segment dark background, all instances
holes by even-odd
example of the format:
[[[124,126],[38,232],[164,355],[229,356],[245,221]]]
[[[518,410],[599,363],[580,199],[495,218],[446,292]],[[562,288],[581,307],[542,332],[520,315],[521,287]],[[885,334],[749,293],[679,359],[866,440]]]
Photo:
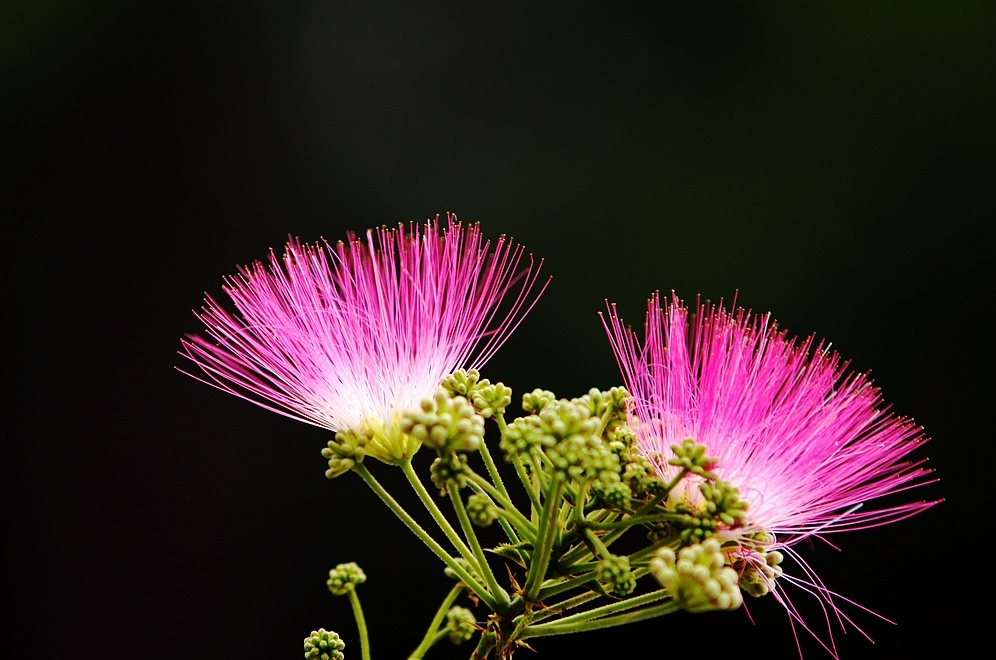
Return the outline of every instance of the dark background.
[[[773,314],[794,334],[817,333],[874,378],[897,413],[915,418],[933,439],[924,450],[941,481],[907,496],[948,501],[923,515],[885,528],[833,537],[841,550],[800,548],[829,587],[898,622],[896,627],[849,608],[876,645],[854,633],[837,637],[842,658],[921,657],[936,649],[957,652],[983,637],[990,585],[988,548],[992,396],[993,223],[996,218],[996,6],[989,2],[833,3],[823,7],[737,3],[434,4],[417,10],[407,3],[6,2],[0,9],[0,94],[2,134],[7,399],[3,452],[3,595],[8,604],[0,643],[10,658],[295,658],[310,629],[338,629],[353,660],[360,654],[347,602],[324,589],[328,569],[356,559],[370,576],[362,591],[377,658],[402,657],[415,646],[447,584],[437,560],[351,474],[328,483],[319,453],[329,434],[266,412],[176,373],[180,335],[202,330],[190,311],[238,265],[263,257],[292,234],[308,241],[453,211],[494,237],[507,232],[543,258],[553,283],[526,322],[485,370],[520,393],[541,385],[567,397],[620,381],[597,315],[608,297],[631,323],[641,323],[646,298],[654,289],[729,300]],[[535,642],[543,657],[666,657],[673,652],[790,659],[797,656],[784,612],[771,598],[748,602],[755,626],[742,613],[672,616],[626,628]],[[377,474],[406,502],[412,502],[396,473],[375,464]],[[471,648],[441,648],[430,657],[466,658]],[[828,657],[803,635],[806,658]]]

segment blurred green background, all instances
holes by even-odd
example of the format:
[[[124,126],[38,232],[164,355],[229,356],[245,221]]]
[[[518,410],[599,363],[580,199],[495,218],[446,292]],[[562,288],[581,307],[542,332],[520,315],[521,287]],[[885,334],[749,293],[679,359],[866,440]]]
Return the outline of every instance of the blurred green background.
[[[876,645],[853,633],[839,639],[842,658],[920,656],[934,647],[953,652],[980,638],[983,612],[964,603],[983,587],[980,533],[988,490],[993,358],[988,309],[995,297],[992,258],[996,207],[996,5],[990,2],[848,3],[536,3],[120,2],[8,2],[0,6],[0,147],[5,167],[0,213],[6,220],[7,375],[17,407],[4,442],[4,595],[15,614],[1,622],[7,657],[30,657],[43,648],[64,648],[76,658],[299,657],[300,641],[314,627],[336,628],[359,657],[348,606],[326,593],[324,576],[335,563],[357,560],[371,577],[363,589],[377,657],[400,657],[416,645],[428,617],[420,598],[447,590],[436,560],[351,476],[329,483],[322,477],[325,432],[276,417],[175,373],[180,335],[202,330],[190,312],[237,266],[263,257],[293,234],[310,241],[452,211],[493,237],[508,233],[545,261],[553,282],[535,310],[485,371],[520,392],[540,386],[569,397],[619,381],[597,314],[609,299],[636,325],[653,290],[730,300],[776,317],[792,334],[825,336],[860,372],[869,370],[898,414],[914,417],[934,440],[924,449],[942,482],[909,497],[949,500],[916,520],[834,539],[840,553],[819,544],[805,555],[829,587],[898,622],[894,627],[851,608]],[[536,643],[544,658],[708,652],[790,658],[798,655],[783,611],[771,600],[748,603],[751,614],[678,615],[624,629]],[[815,643],[802,639],[806,658],[826,657]],[[436,657],[467,657],[462,649],[441,649]]]

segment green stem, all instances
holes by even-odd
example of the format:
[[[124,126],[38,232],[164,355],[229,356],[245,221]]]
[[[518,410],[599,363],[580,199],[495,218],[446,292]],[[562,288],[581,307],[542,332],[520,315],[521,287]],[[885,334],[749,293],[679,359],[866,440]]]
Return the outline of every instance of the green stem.
[[[534,613],[532,621],[537,622],[578,606],[585,603],[600,597],[600,593],[589,591],[549,606],[545,609]]]
[[[496,637],[494,633],[490,632],[486,632],[481,634],[478,644],[471,656],[471,660],[485,660],[490,654],[491,650],[495,647],[496,641]]]
[[[631,609],[667,598],[669,594],[664,588],[659,590],[631,598],[619,601],[600,607],[569,616],[547,625],[564,625],[579,622],[588,621]]]
[[[501,505],[509,519],[516,527],[521,535],[533,540],[537,532],[536,528],[515,506],[484,478],[473,472],[471,472],[467,475],[474,485],[479,487],[496,500]]]
[[[455,484],[449,483],[447,489],[464,534],[470,544],[479,565],[479,569],[484,578],[498,605],[497,614],[507,614],[509,603],[507,593],[499,586],[477,538],[458,489]]]
[[[424,505],[442,531],[466,561],[477,570],[477,562],[473,554],[450,524],[425,488],[412,465],[410,459],[405,459],[399,463],[408,480]]]
[[[437,611],[423,639],[420,644],[410,656],[408,660],[420,660],[428,650],[432,646],[441,638],[439,635],[445,635],[445,631],[439,630],[450,608],[464,588],[463,584],[457,583],[450,591]]]
[[[353,612],[357,625],[360,637],[362,660],[370,660],[370,653],[368,633],[363,612],[355,587],[348,590],[349,597]]]
[[[532,512],[533,522],[536,522],[536,518],[541,507],[539,496],[539,491],[537,487],[537,483],[526,473],[524,465],[520,456],[516,455],[513,459],[513,464],[517,474],[525,489],[532,505]]]
[[[520,636],[521,639],[536,637],[580,632],[616,626],[648,619],[668,614],[681,609],[673,600],[655,606],[611,617],[607,617],[592,621],[588,620],[566,624],[554,623],[527,627]]]
[[[535,602],[547,570],[554,540],[557,530],[554,519],[560,508],[560,498],[564,485],[565,478],[556,478],[551,482],[544,506],[541,512],[539,527],[537,533],[537,544],[527,574],[526,584],[524,590],[526,600]]]
[[[602,541],[591,529],[585,528],[583,531],[584,536],[589,543],[595,547],[597,553],[601,555],[603,559],[607,559],[612,556],[605,544]]]
[[[505,499],[510,501],[510,497],[501,477],[496,464],[485,442],[480,442],[480,452],[492,480]]]
[[[650,515],[628,517],[617,521],[602,523],[587,521],[582,523],[585,528],[597,530],[623,530],[634,525],[662,521],[679,521],[687,519],[686,515],[674,513],[659,513]]]
[[[549,598],[560,593],[571,590],[595,579],[595,575],[593,571],[566,580],[545,586],[541,589],[537,599],[539,601],[544,601]]]
[[[410,516],[378,482],[364,465],[361,463],[356,465],[353,469],[395,514],[400,519],[408,526],[410,530],[438,556],[486,605],[494,611],[496,604],[486,588],[476,580],[457,562]]]

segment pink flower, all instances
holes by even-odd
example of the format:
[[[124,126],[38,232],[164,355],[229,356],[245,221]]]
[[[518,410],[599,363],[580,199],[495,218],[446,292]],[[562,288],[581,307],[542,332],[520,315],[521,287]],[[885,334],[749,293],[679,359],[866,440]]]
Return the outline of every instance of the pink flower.
[[[805,579],[784,577],[819,597],[841,618],[831,593],[789,547],[808,537],[877,526],[903,519],[929,507],[935,502],[916,502],[866,509],[870,501],[924,484],[929,473],[919,461],[909,462],[909,454],[926,440],[920,428],[883,408],[880,393],[863,374],[849,372],[846,363],[811,337],[800,342],[779,330],[769,315],[753,316],[741,309],[732,314],[719,307],[697,304],[693,316],[676,296],[663,307],[658,293],[649,301],[643,344],[620,320],[613,305],[604,323],[625,383],[633,397],[632,422],[641,449],[665,480],[679,469],[667,464],[672,445],[690,437],[707,447],[707,454],[718,458],[714,473],[737,489],[748,506],[745,526],[720,531],[720,537],[743,543],[730,562],[742,571],[751,569],[788,609],[791,619],[802,623],[792,605],[774,583],[781,569],[764,568],[764,556],[780,549],[795,557],[803,567]],[[698,494],[694,480],[673,496],[694,501]]]
[[[238,313],[232,315],[210,296],[198,316],[207,327],[208,339],[192,335],[183,341],[183,353],[202,370],[211,385],[285,416],[333,431],[344,429],[366,430],[374,434],[366,453],[387,461],[410,457],[418,448],[418,441],[397,431],[398,415],[434,394],[442,379],[457,368],[479,368],[492,356],[535,303],[546,283],[534,292],[542,262],[520,267],[525,250],[502,237],[493,245],[483,241],[478,225],[464,227],[449,214],[441,233],[439,217],[421,227],[368,230],[365,242],[350,233],[347,243],[305,245],[291,238],[281,260],[271,251],[269,266],[259,262],[226,279],[225,289]]]

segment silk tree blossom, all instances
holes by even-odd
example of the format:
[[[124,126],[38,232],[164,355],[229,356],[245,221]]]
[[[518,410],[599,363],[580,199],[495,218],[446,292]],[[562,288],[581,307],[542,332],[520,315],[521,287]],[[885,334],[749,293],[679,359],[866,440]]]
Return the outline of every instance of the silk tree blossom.
[[[269,410],[332,431],[354,429],[372,436],[365,453],[389,462],[411,457],[420,443],[398,429],[399,415],[435,393],[443,377],[459,368],[479,368],[495,353],[528,312],[547,284],[536,287],[542,262],[524,261],[524,248],[501,236],[494,245],[485,242],[477,225],[464,226],[449,214],[444,225],[438,218],[423,225],[368,231],[364,240],[349,233],[347,242],[306,244],[291,238],[282,258],[271,252],[268,265],[259,261],[225,280],[224,290],[238,311],[233,315],[209,295],[198,317],[206,325],[208,338],[190,335],[183,342],[183,354],[204,372],[200,380]]]
[[[668,464],[673,445],[680,445],[685,438],[693,438],[717,459],[713,473],[736,488],[747,505],[745,525],[720,530],[718,536],[730,550],[729,562],[740,571],[742,588],[756,596],[771,590],[788,611],[791,620],[805,625],[774,579],[781,576],[779,549],[797,558],[805,574],[803,578],[783,576],[821,599],[839,620],[847,620],[834,603],[833,595],[790,547],[808,537],[878,526],[908,517],[933,505],[933,501],[896,504],[875,508],[867,503],[926,483],[929,471],[908,456],[927,438],[910,420],[889,413],[878,391],[864,374],[852,373],[838,355],[811,337],[800,342],[780,330],[769,315],[754,316],[742,310],[732,313],[705,303],[692,314],[676,296],[663,305],[658,293],[648,303],[644,343],[621,322],[613,305],[604,321],[625,385],[633,397],[631,419],[639,447],[665,481],[679,470]],[[693,505],[701,498],[696,479],[685,479],[671,495]]]

